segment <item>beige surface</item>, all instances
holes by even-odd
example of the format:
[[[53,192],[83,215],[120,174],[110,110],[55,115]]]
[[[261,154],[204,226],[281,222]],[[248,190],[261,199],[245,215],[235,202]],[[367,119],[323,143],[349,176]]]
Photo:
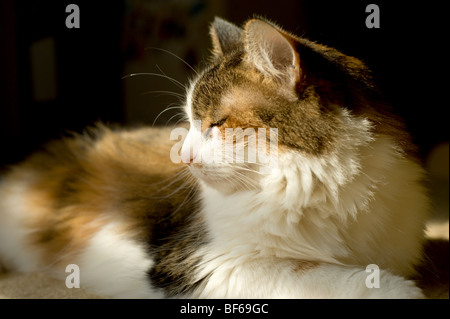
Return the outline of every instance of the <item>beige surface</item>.
[[[87,299],[100,298],[92,294],[91,294],[80,288],[75,288],[69,289],[65,286],[65,282],[61,281],[38,274],[0,274],[0,299]]]
[[[75,299],[100,298],[80,288],[74,288],[70,289],[65,286],[65,282],[61,281],[38,274],[18,274],[10,273],[0,275],[0,299],[26,299],[30,298],[37,299]],[[427,297],[432,298],[449,298],[448,274],[449,272],[449,226],[448,221],[441,223],[435,222],[431,224],[427,232],[432,239],[427,243],[426,248],[427,263],[423,265],[420,270],[421,278],[419,278],[420,285],[424,288]]]

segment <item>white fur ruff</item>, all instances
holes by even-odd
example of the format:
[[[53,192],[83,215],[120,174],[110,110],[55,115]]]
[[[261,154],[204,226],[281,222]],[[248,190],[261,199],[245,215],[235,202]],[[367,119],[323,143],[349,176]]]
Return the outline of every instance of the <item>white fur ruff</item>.
[[[342,117],[348,119],[348,133],[343,135],[340,148],[332,154],[320,158],[308,157],[290,151],[279,155],[279,167],[261,181],[262,189],[226,195],[207,185],[203,185],[203,211],[212,242],[197,254],[203,258],[202,267],[198,274],[199,278],[210,275],[208,282],[197,290],[196,295],[200,297],[219,297],[342,298],[398,298],[421,297],[421,292],[413,283],[402,278],[414,274],[414,266],[420,260],[424,221],[426,217],[429,203],[421,184],[424,172],[420,165],[406,158],[388,136],[372,136],[369,132],[370,126],[366,120],[351,121],[349,115],[344,112]],[[370,264],[376,264],[381,270],[380,288],[368,289],[364,280],[368,277],[365,268]],[[311,269],[294,271],[299,267],[299,261],[316,261],[319,265]]]

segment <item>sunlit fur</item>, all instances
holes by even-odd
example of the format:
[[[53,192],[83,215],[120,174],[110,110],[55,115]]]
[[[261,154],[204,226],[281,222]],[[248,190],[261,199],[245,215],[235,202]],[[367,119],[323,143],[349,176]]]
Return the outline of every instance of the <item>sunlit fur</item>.
[[[82,280],[80,285],[103,296],[138,298],[185,297],[216,298],[422,298],[422,293],[411,279],[422,257],[423,228],[429,204],[422,182],[424,174],[403,124],[389,109],[370,77],[370,73],[362,62],[338,51],[295,36],[264,19],[250,19],[241,28],[217,17],[209,29],[213,45],[210,65],[195,74],[186,90],[184,109],[191,126],[181,149],[177,149],[183,162],[172,163],[169,154],[182,142],[169,140],[172,128],[111,129],[101,125],[85,133],[54,142],[5,174],[0,181],[0,262],[9,270],[28,272],[37,271],[64,279],[66,264],[79,264]],[[213,149],[233,147],[241,142],[246,152],[240,157],[234,150],[215,161],[203,161]],[[380,268],[379,288],[368,288],[366,267],[373,264]],[[265,144],[263,154],[250,163],[249,151],[255,142]],[[239,134],[230,140],[224,140],[228,129],[253,129],[254,135]],[[263,129],[267,132],[277,128],[276,149],[271,138],[258,139]]]

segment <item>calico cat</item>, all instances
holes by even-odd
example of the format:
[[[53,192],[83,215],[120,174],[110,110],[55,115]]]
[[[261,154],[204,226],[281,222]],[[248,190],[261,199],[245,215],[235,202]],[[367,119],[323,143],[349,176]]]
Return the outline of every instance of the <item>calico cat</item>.
[[[135,298],[184,297],[207,298],[422,298],[422,292],[411,279],[422,256],[423,228],[429,204],[422,182],[424,175],[405,127],[384,102],[363,62],[336,50],[293,35],[263,18],[249,19],[242,28],[217,17],[209,29],[213,46],[211,63],[192,80],[186,93],[185,112],[191,125],[181,148],[170,137],[175,128],[112,129],[101,125],[85,133],[50,143],[45,149],[12,168],[2,177],[0,187],[0,258],[7,269],[25,272],[43,272],[64,279],[66,265],[77,264],[80,270],[81,286],[103,296]],[[235,149],[223,156],[206,161],[211,151],[229,149],[243,144],[245,154],[240,157]],[[256,139],[261,152],[250,162],[249,149]],[[380,270],[378,279],[370,284],[368,265]],[[236,133],[231,139],[225,139],[230,130]]]

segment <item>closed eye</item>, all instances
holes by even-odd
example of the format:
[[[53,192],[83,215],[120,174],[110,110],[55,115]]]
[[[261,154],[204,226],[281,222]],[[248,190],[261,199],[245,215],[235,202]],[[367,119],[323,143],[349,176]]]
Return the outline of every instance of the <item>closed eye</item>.
[[[211,124],[210,127],[210,128],[218,126],[221,126],[226,122],[227,118],[226,116],[225,118],[224,118],[217,122]]]

